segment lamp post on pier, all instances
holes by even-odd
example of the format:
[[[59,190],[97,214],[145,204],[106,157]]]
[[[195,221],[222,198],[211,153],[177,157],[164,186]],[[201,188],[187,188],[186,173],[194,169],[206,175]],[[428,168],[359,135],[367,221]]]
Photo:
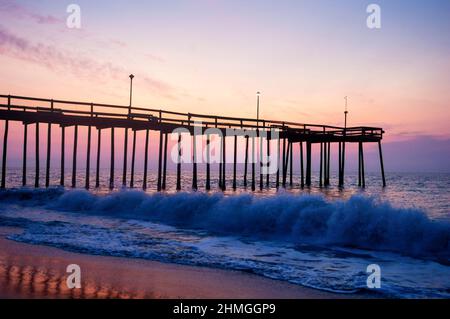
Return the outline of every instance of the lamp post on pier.
[[[130,98],[129,109],[129,113],[131,113],[132,101],[132,94],[133,84],[133,80],[135,76],[132,74],[129,76],[130,80]]]
[[[348,107],[348,95],[343,98],[345,99],[344,124],[343,140],[342,145],[342,151],[341,164],[339,178],[339,186],[343,186],[344,185],[345,167],[345,147],[346,141],[345,143],[346,137],[347,125]]]
[[[128,150],[128,128],[125,128],[124,150],[123,171],[123,179],[122,183],[123,187],[126,187],[127,181],[127,170]],[[130,101],[128,109],[128,119],[130,119],[131,110],[132,106],[132,90],[134,75],[132,74],[129,76],[130,80]],[[133,156],[133,161],[132,166],[134,166],[134,153]],[[133,134],[136,134],[135,130]],[[131,178],[133,181],[133,176]],[[134,182],[131,182],[131,186],[132,184]],[[134,173],[133,171],[132,174]]]

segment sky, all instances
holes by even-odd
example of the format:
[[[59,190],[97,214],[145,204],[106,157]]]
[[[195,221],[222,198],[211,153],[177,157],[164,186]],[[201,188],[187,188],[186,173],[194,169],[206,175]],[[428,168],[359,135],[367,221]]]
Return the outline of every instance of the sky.
[[[321,0],[239,0],[108,1],[46,0],[38,1],[0,0],[0,94],[9,94],[127,105],[129,97],[129,73],[135,74],[133,104],[137,106],[168,109],[174,111],[244,117],[256,117],[255,92],[261,91],[261,118],[343,126],[344,96],[349,96],[349,126],[376,126],[385,128],[386,161],[387,171],[450,171],[450,120],[450,0],[417,1],[413,0],[349,0],[343,1]],[[368,29],[366,7],[373,2],[381,7],[381,29]],[[73,2],[81,7],[81,29],[67,28],[67,6]],[[20,158],[20,141],[12,145],[11,161]],[[368,157],[377,157],[373,147],[368,148]],[[18,137],[23,134],[19,126],[13,127]]]

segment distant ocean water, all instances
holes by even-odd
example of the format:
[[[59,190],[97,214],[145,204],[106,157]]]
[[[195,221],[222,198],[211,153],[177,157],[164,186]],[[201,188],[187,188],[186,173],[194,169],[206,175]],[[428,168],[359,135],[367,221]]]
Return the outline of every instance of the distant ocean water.
[[[120,189],[110,192],[106,187],[109,183],[109,172],[101,172],[101,189],[89,191],[55,187],[48,189],[19,188],[22,179],[20,170],[12,170],[8,176],[8,184],[16,188],[0,192],[0,225],[22,227],[24,232],[9,236],[14,240],[57,247],[83,253],[148,259],[183,264],[242,270],[268,277],[314,288],[342,293],[359,293],[364,292],[387,297],[450,297],[450,174],[388,174],[388,187],[383,190],[379,174],[368,174],[366,179],[367,189],[361,190],[356,187],[357,178],[355,174],[348,173],[344,190],[337,187],[336,175],[331,180],[332,187],[319,189],[315,179],[311,190],[299,190],[299,176],[294,176],[294,188],[277,192],[273,189],[254,193],[243,190],[241,173],[237,193],[231,190],[231,173],[228,177],[228,190],[224,195],[216,191],[204,193],[203,176],[199,176],[199,192],[191,193],[191,171],[184,171],[183,184],[184,192],[174,193],[175,175],[172,171],[168,176],[168,188],[172,191],[162,194],[155,194],[156,176],[150,173],[148,193],[137,190]],[[368,264],[379,264],[382,272],[382,287],[378,290],[369,290],[366,285]],[[84,173],[81,169],[77,176],[78,187],[84,186]],[[51,178],[53,186],[59,183],[59,171],[53,171]],[[116,171],[116,186],[121,186],[121,171]],[[217,176],[213,175],[213,189],[217,189]],[[136,187],[140,186],[142,176],[136,176]],[[34,177],[31,173],[27,182],[34,185]],[[70,185],[69,171],[65,184]]]

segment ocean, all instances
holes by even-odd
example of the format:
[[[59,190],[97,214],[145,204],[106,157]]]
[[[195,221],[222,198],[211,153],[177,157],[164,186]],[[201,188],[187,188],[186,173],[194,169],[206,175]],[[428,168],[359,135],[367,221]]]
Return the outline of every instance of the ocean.
[[[109,171],[101,171],[101,188],[94,190],[84,191],[84,170],[77,172],[78,189],[55,187],[37,189],[20,187],[22,178],[20,169],[8,171],[8,190],[0,191],[0,226],[18,227],[24,231],[8,236],[13,241],[50,246],[87,254],[139,258],[164,262],[245,271],[270,278],[308,287],[345,294],[369,294],[376,297],[399,298],[450,298],[450,174],[400,173],[388,173],[387,178],[388,187],[382,188],[379,174],[367,174],[365,190],[357,188],[357,175],[348,171],[346,178],[346,186],[340,190],[337,186],[337,176],[332,176],[331,187],[320,189],[316,178],[311,189],[299,189],[299,176],[293,175],[294,185],[277,191],[273,188],[252,193],[242,187],[242,173],[238,177],[238,191],[232,191],[231,174],[227,176],[227,191],[223,193],[217,190],[217,175],[213,172],[212,192],[204,192],[204,176],[199,172],[199,192],[191,192],[191,171],[184,171],[182,192],[175,192],[175,172],[169,172],[167,183],[169,192],[156,193],[156,174],[149,174],[148,190],[121,188],[121,171],[115,172],[117,189],[111,191],[106,187],[109,183]],[[381,270],[381,289],[372,289],[367,286],[367,267],[374,264],[379,265]],[[51,173],[51,185],[59,184],[59,170]],[[135,186],[141,185],[142,176],[137,174]],[[34,174],[29,174],[27,183],[34,184]],[[70,175],[67,171],[66,184],[70,185]],[[271,176],[271,186],[275,184],[275,176]],[[96,184],[92,175],[91,185]],[[41,186],[45,182],[41,175]]]

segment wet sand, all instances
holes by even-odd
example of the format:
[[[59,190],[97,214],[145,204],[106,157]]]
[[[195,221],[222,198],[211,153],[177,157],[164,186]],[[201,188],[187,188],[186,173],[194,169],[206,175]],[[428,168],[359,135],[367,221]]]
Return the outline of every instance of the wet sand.
[[[25,244],[6,239],[6,236],[12,232],[21,230],[7,228],[0,228],[0,298],[141,298],[260,298],[264,299],[293,298],[346,298],[352,296],[329,293],[241,272],[163,263],[144,260],[88,255],[68,252],[57,248]],[[81,268],[81,289],[68,289],[66,282],[68,274],[65,269],[69,264],[78,264]]]

